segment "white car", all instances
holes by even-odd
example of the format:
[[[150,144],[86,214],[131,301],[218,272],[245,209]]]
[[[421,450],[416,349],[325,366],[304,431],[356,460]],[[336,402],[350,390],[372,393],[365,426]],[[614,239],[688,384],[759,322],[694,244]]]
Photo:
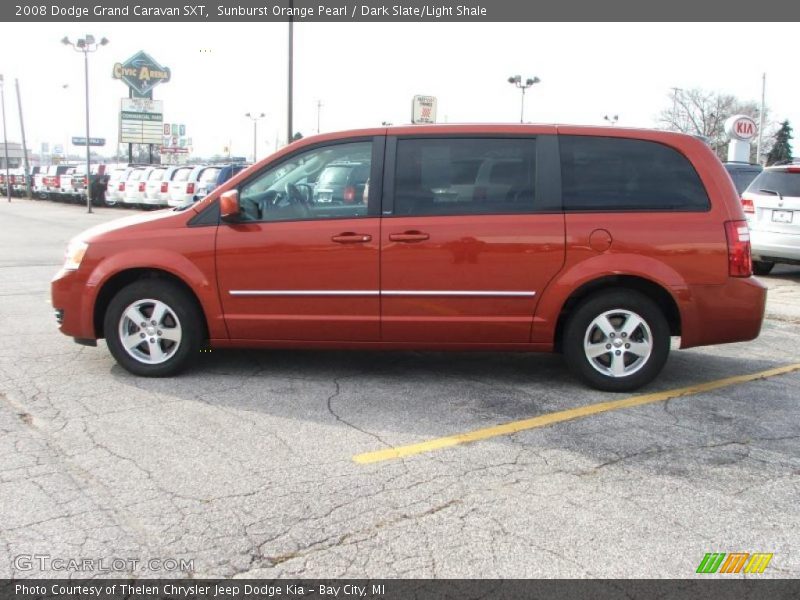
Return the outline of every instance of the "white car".
[[[105,205],[114,206],[122,202],[125,186],[124,182],[132,168],[125,166],[119,166],[111,169],[109,173],[109,179],[107,185]]]
[[[162,202],[160,195],[163,183],[163,178],[166,170],[166,166],[155,165],[146,168],[141,177],[140,188],[144,185],[144,189],[143,194],[140,200],[140,204],[156,207],[162,205],[166,206],[166,203]]]
[[[127,206],[137,206],[143,202],[145,187],[145,183],[144,176],[146,167],[133,167],[124,183],[124,195],[122,201]]]
[[[749,225],[754,272],[758,275],[767,275],[777,263],[800,264],[800,164],[767,167],[753,180],[742,195],[742,206]]]
[[[189,186],[189,177],[193,169],[191,166],[183,166],[176,170],[169,184],[169,195],[168,206],[178,206],[192,200],[194,193],[194,185]]]

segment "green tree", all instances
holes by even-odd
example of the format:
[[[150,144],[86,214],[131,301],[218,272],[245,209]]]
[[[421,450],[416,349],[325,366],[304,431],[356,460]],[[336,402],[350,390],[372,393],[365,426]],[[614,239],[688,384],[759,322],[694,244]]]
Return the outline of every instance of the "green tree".
[[[791,162],[792,158],[792,149],[790,141],[792,138],[792,129],[788,120],[784,120],[781,125],[775,136],[775,141],[767,156],[767,165],[771,165],[784,162]]]

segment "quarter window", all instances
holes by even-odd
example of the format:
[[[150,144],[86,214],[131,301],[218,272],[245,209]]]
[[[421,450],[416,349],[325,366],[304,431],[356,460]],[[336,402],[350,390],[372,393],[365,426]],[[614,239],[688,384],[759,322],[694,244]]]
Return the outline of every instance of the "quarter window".
[[[620,138],[581,136],[559,136],[562,171],[562,193],[564,209],[570,211],[703,211],[709,208],[708,195],[696,171],[687,159],[677,151],[662,144],[650,141]]]
[[[243,185],[240,191],[240,203],[243,221],[278,221],[367,217],[372,142],[353,142],[317,148],[295,156],[276,166],[271,167]]]
[[[535,139],[475,139],[451,138],[447,139],[407,139],[398,141],[395,178],[394,214],[399,216],[418,215],[451,215],[529,213],[536,211],[535,183]]]

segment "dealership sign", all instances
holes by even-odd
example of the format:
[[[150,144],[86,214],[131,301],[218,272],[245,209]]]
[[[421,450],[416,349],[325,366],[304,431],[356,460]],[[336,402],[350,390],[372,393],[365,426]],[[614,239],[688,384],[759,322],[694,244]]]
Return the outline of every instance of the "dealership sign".
[[[159,100],[151,100],[143,98],[125,98],[121,101],[119,142],[124,143],[151,144],[160,145],[162,141],[163,117],[163,102]]]
[[[132,98],[152,98],[152,90],[157,84],[169,81],[171,76],[170,69],[161,65],[143,51],[140,51],[123,63],[115,63],[112,74],[113,78],[122,80],[130,89]]]
[[[416,124],[431,123],[436,123],[436,113],[437,101],[435,97],[431,96],[416,95],[413,99],[412,106],[412,123]]]
[[[726,120],[725,125],[725,131],[731,139],[748,142],[756,136],[757,132],[757,126],[754,120],[748,116],[744,115],[735,115]]]

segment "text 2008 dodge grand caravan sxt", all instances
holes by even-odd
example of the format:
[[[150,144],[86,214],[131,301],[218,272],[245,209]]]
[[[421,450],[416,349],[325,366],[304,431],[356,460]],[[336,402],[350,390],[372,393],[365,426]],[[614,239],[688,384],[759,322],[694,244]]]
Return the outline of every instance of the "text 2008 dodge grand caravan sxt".
[[[297,142],[246,170],[194,205],[123,219],[88,230],[70,242],[64,266],[52,282],[52,301],[63,333],[89,345],[103,336],[118,363],[137,375],[162,376],[178,373],[207,342],[213,347],[283,347],[531,351],[562,350],[575,373],[596,389],[630,391],[652,380],[664,366],[672,336],[681,336],[681,348],[754,339],[759,334],[767,292],[752,276],[748,229],[734,186],[719,160],[704,143],[689,136],[658,131],[566,126],[508,125],[384,127],[318,136]]]

